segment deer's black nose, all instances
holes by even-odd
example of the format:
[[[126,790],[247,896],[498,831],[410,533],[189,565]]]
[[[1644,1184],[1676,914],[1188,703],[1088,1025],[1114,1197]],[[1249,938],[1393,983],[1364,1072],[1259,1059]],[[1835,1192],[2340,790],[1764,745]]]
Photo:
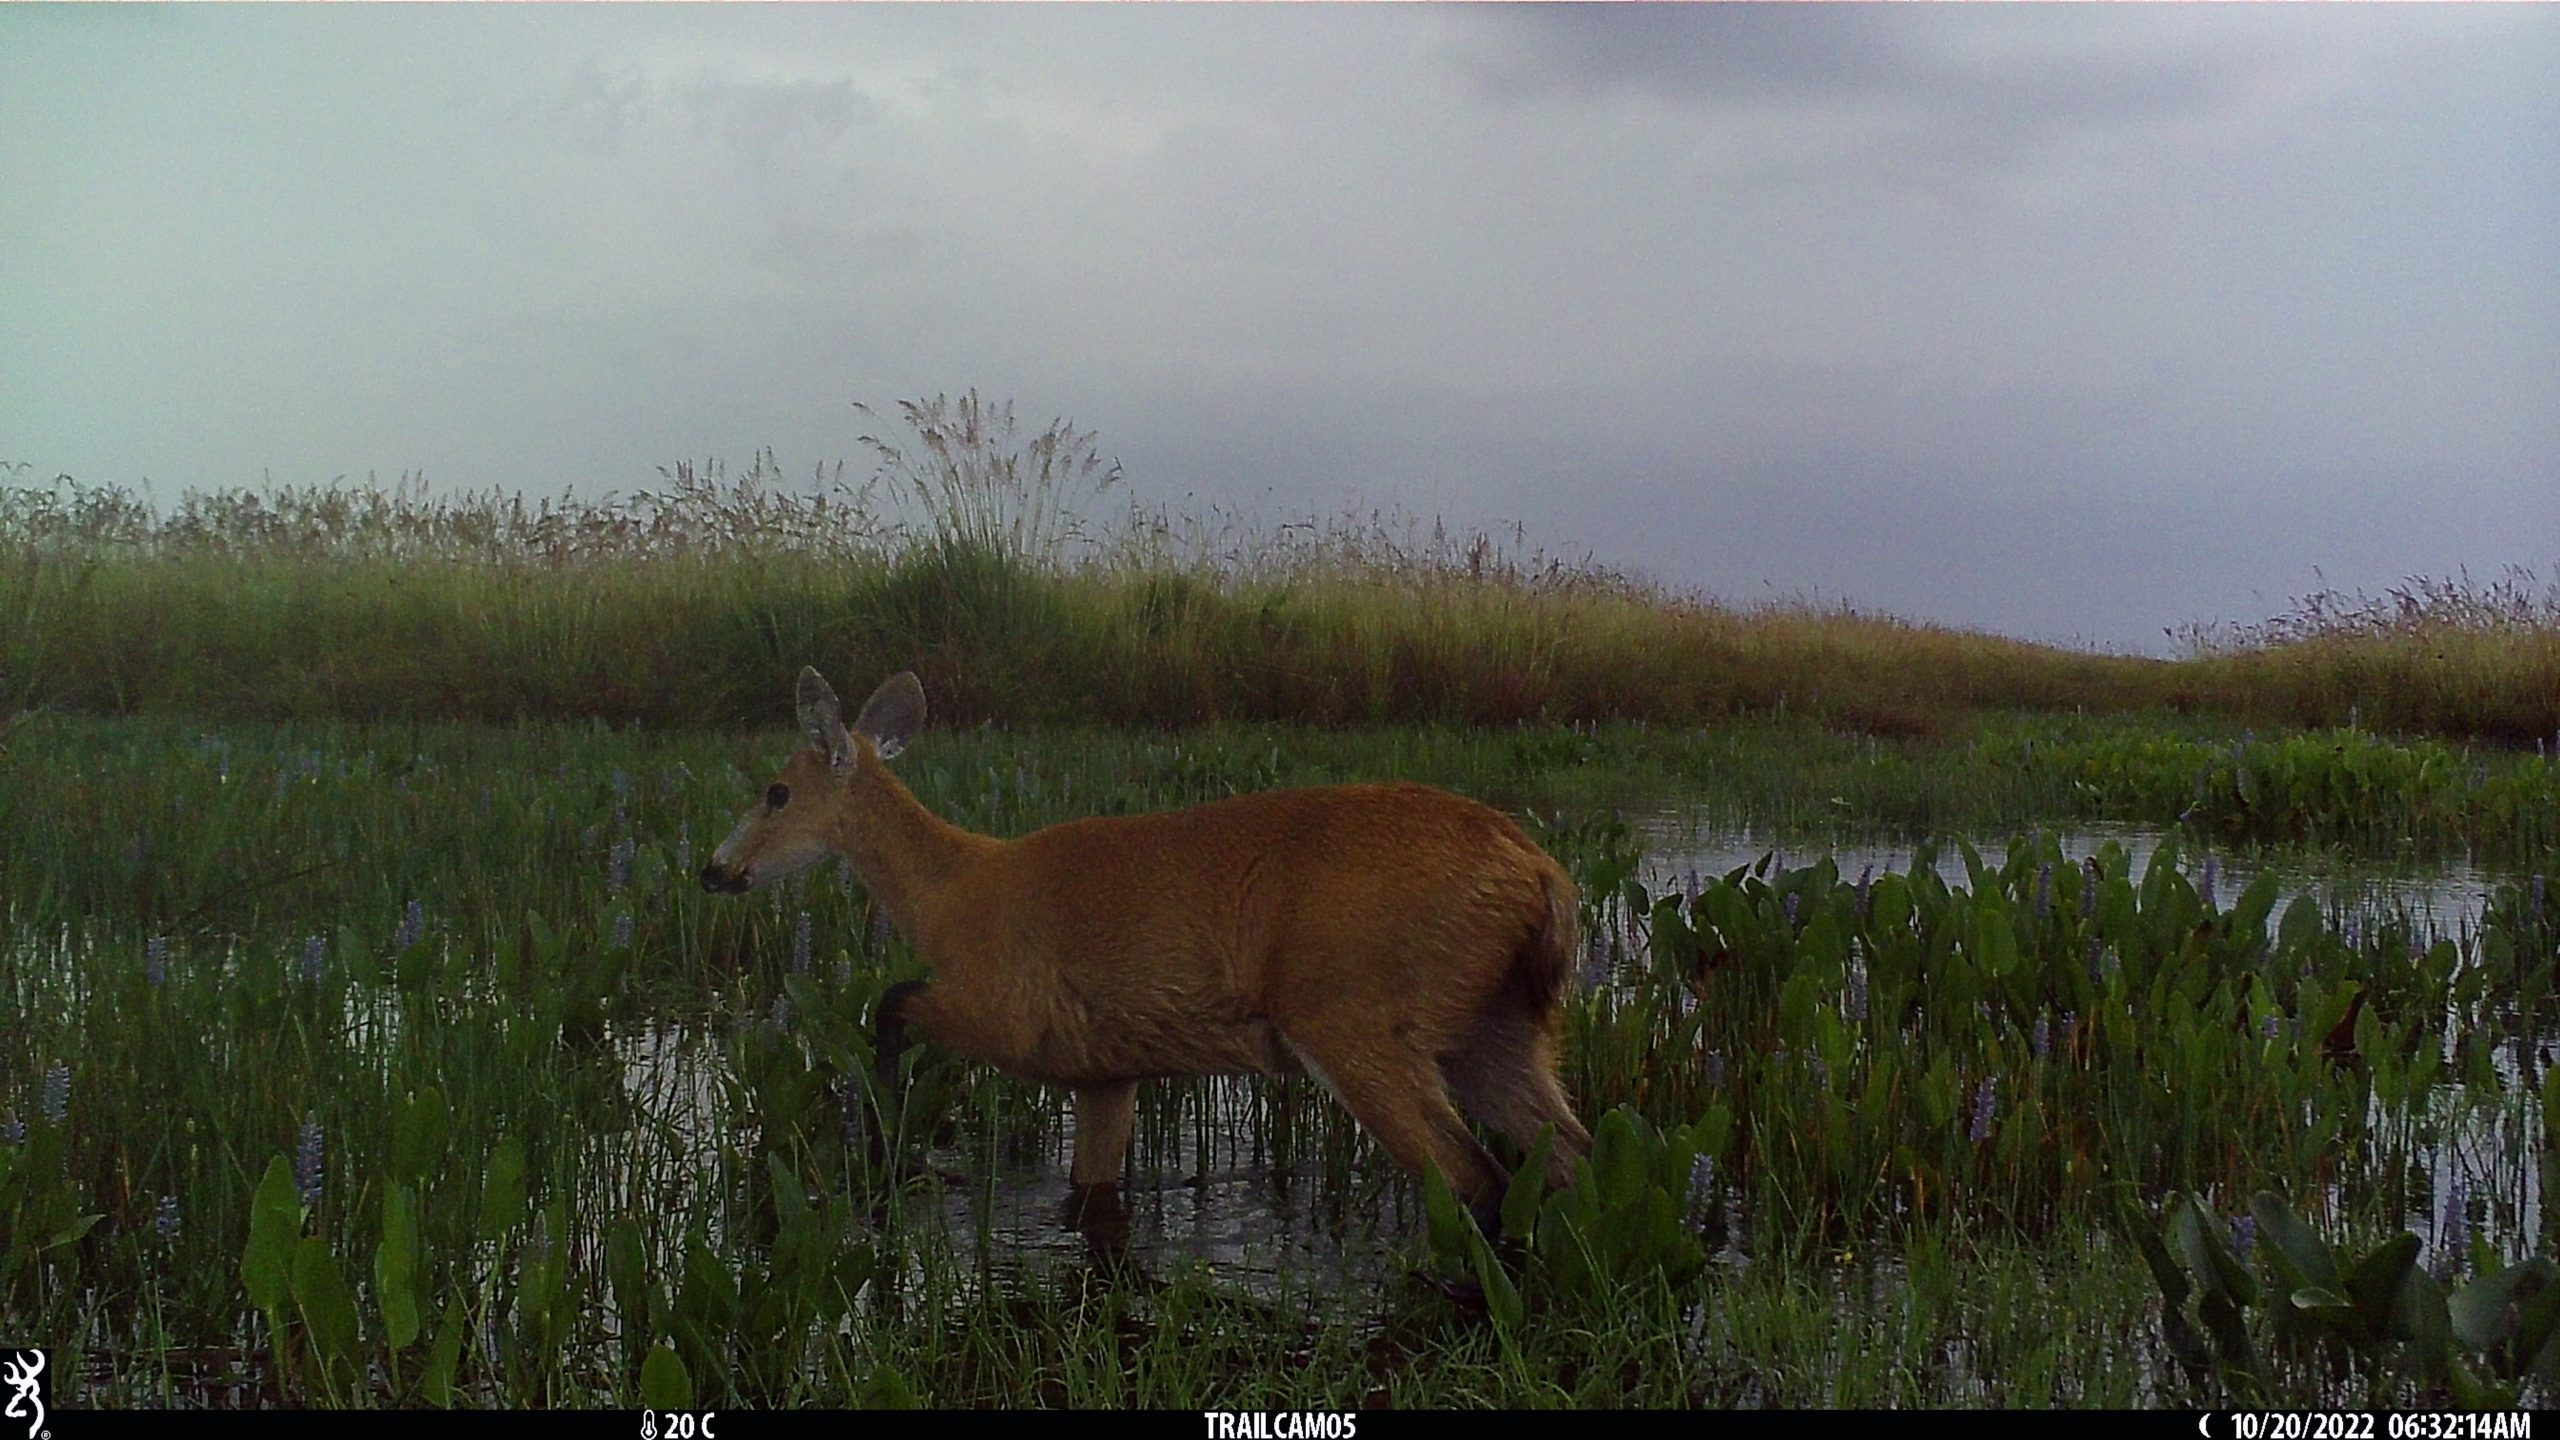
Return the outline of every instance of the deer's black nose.
[[[717,863],[705,865],[700,874],[700,881],[705,890],[714,893],[738,893],[748,888],[743,875],[734,875],[725,871]]]

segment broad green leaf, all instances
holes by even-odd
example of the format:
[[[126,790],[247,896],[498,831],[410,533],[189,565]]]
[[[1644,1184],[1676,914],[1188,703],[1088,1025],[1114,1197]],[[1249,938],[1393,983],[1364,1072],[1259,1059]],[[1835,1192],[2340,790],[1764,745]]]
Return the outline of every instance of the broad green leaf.
[[[303,1215],[288,1158],[280,1154],[273,1159],[252,1200],[249,1235],[242,1256],[242,1281],[252,1305],[271,1314],[283,1301],[289,1289],[294,1246],[300,1235]]]
[[[102,1218],[102,1214],[82,1214],[74,1213],[51,1233],[39,1248],[54,1249],[76,1243]]]
[[[1505,1332],[1516,1331],[1524,1316],[1525,1306],[1517,1287],[1494,1255],[1484,1236],[1471,1230],[1467,1238],[1471,1267],[1486,1301],[1487,1309],[1497,1328]]]
[[[450,1108],[439,1088],[430,1086],[405,1099],[394,1117],[393,1158],[393,1179],[423,1186],[438,1176],[449,1142],[451,1122]]]
[[[2388,1334],[2402,1283],[2414,1267],[2422,1244],[2414,1233],[2405,1232],[2375,1247],[2352,1267],[2346,1278],[2346,1289],[2361,1318],[2376,1336]]]
[[[450,1408],[453,1402],[453,1387],[466,1329],[467,1313],[462,1299],[455,1297],[448,1299],[439,1318],[428,1361],[421,1374],[421,1393],[427,1403],[438,1408]]]
[[[2208,1296],[2220,1296],[2241,1307],[2251,1304],[2258,1294],[2255,1280],[2231,1253],[2222,1230],[2222,1221],[2190,1195],[2172,1222],[2172,1240],[2179,1253]]]
[[[2281,1198],[2268,1191],[2254,1196],[2251,1207],[2261,1246],[2271,1252],[2281,1273],[2297,1288],[2315,1287],[2335,1292],[2343,1283],[2332,1251]]]
[[[864,1409],[921,1409],[921,1400],[904,1376],[894,1366],[883,1364],[874,1370],[859,1387],[858,1404]]]
[[[1554,1134],[1552,1126],[1543,1128],[1509,1185],[1501,1209],[1504,1234],[1525,1239],[1533,1234],[1537,1214],[1546,1194],[1546,1172]]]
[[[385,1342],[395,1351],[413,1344],[420,1332],[420,1315],[415,1279],[418,1238],[407,1187],[395,1183],[385,1188],[383,1234],[375,1255],[375,1278],[383,1317]]]
[[[695,1394],[692,1380],[680,1357],[663,1342],[652,1346],[640,1370],[640,1392],[644,1407],[653,1410],[692,1410],[695,1405]]]
[[[293,1261],[292,1290],[315,1349],[335,1366],[352,1366],[357,1358],[358,1320],[352,1297],[325,1239],[314,1235],[301,1240]]]
[[[500,1140],[493,1153],[485,1177],[478,1232],[481,1240],[496,1240],[520,1223],[525,1209],[525,1147],[518,1137],[508,1136]]]
[[[2525,1304],[2554,1281],[2555,1266],[2549,1258],[2532,1256],[2493,1274],[2482,1274],[2457,1289],[2447,1302],[2454,1335],[2474,1350],[2486,1350],[2516,1334]]]
[[[1637,1120],[1629,1107],[1620,1105],[1603,1116],[1595,1138],[1592,1161],[1600,1203],[1611,1206],[1632,1203],[1645,1186],[1644,1156]]]

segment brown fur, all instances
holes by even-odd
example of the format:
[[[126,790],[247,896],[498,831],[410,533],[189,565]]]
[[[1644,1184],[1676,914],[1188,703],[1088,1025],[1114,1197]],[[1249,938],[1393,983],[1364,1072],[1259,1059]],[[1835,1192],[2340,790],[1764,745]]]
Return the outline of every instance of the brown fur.
[[[1181,1074],[1314,1072],[1403,1165],[1433,1163],[1480,1212],[1498,1201],[1505,1176],[1462,1121],[1453,1100],[1526,1147],[1549,1124],[1557,1131],[1549,1178],[1562,1183],[1589,1142],[1555,1078],[1560,998],[1576,956],[1575,891],[1568,876],[1507,817],[1470,799],[1414,783],[1364,784],[1239,796],[1176,812],[1070,821],[1008,841],[968,832],[929,813],[891,771],[860,727],[839,766],[817,745],[796,753],[777,779],[792,795],[782,809],[751,812],[703,878],[727,889],[840,852],[933,974],[900,1008],[906,1021],[936,1042],[1021,1077],[1070,1087],[1078,1099],[1074,1180],[1089,1185],[1119,1178],[1132,1126],[1136,1081]]]

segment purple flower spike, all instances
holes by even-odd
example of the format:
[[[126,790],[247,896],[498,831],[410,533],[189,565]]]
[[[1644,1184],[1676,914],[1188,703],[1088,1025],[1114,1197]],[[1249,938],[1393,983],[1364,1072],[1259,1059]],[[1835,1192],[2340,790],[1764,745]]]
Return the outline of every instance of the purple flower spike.
[[[71,1072],[68,1064],[56,1064],[47,1070],[43,1079],[39,1102],[40,1113],[48,1124],[59,1126],[67,1120]]]
[[[305,1209],[315,1209],[321,1197],[324,1179],[324,1135],[315,1113],[308,1113],[299,1133],[293,1167],[295,1186]]]
[[[1702,1226],[1713,1201],[1716,1173],[1714,1156],[1700,1153],[1693,1161],[1689,1176],[1687,1200],[1693,1224]]]

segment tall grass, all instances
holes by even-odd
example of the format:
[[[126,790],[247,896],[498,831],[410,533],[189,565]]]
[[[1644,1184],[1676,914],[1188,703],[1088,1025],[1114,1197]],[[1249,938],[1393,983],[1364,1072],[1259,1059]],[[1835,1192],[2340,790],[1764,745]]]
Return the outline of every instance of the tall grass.
[[[2301,725],[2374,725],[2560,745],[2560,574],[2547,584],[2531,569],[2512,566],[2493,579],[2410,577],[2378,597],[2327,587],[2293,599],[2285,612],[2261,622],[2187,627],[2194,699],[2236,692],[2253,697],[2250,715]]]
[[[1723,606],[1578,558],[1531,548],[1522,533],[1453,532],[1397,513],[1359,512],[1275,525],[1133,505],[1115,518],[1100,511],[1123,487],[1090,435],[1061,420],[1026,438],[1011,411],[972,394],[900,406],[909,436],[864,435],[876,472],[859,485],[827,472],[788,482],[767,452],[735,476],[717,464],[673,466],[656,487],[593,498],[430,492],[421,481],[191,491],[164,509],[116,486],[0,484],[0,705],[235,715],[511,719],[601,716],[675,726],[766,718],[778,704],[772,678],[806,663],[858,671],[911,665],[952,718],[1184,725],[1223,721],[1499,724],[1620,718],[1689,725],[1745,713],[1796,716],[1873,735],[1933,736],[1987,710],[2122,712],[2165,707],[2260,723],[2418,731],[2527,743],[2560,736],[2560,623],[2526,574],[2485,587],[2420,585],[2383,603],[2307,602],[2296,618],[2191,633],[2193,654],[2179,662],[2085,653],[1822,605]]]

